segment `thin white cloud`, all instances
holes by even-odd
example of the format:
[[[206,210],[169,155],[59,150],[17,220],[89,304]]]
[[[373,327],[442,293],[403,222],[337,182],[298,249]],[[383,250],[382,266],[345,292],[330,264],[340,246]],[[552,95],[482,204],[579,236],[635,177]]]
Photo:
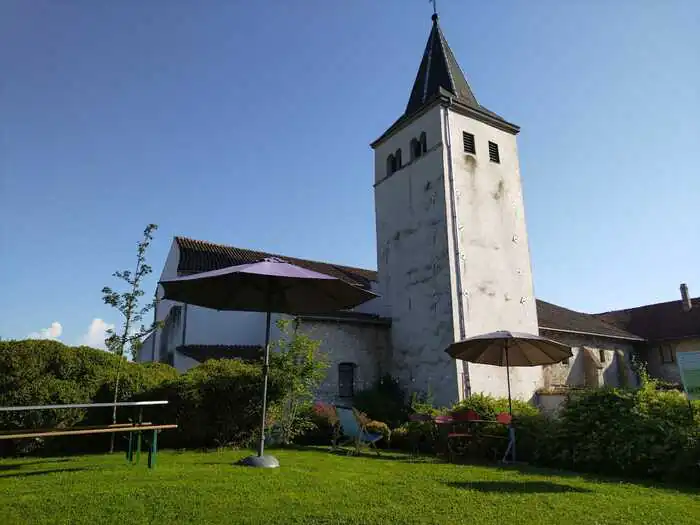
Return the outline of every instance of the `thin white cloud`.
[[[99,318],[94,318],[90,324],[87,331],[80,339],[80,344],[101,349],[106,349],[105,343],[106,333],[107,329],[114,329],[114,324],[109,324]]]
[[[63,332],[63,327],[58,321],[54,321],[50,326],[50,327],[42,329],[37,332],[33,332],[28,335],[28,339],[45,339],[58,340]]]

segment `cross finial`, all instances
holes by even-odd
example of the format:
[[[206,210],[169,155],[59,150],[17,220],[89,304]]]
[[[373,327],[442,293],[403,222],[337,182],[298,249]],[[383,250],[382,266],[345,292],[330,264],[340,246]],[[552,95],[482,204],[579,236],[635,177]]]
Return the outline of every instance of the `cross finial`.
[[[429,4],[430,2],[433,6],[434,15],[436,16],[437,14],[437,8],[436,3],[437,5],[437,0],[429,0]]]

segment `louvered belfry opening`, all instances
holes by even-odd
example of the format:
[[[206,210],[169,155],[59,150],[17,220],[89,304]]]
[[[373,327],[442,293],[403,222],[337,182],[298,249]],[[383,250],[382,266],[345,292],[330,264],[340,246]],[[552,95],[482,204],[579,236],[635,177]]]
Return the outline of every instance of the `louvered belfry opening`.
[[[500,163],[500,157],[498,145],[496,143],[489,141],[489,155],[490,161],[496,163]]]
[[[473,134],[467,132],[463,132],[463,144],[465,153],[475,154],[475,139]]]

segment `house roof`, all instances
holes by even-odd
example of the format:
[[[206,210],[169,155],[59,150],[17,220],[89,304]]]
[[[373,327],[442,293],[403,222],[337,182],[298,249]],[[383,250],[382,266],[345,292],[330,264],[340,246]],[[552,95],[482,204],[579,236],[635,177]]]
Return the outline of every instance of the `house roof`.
[[[316,261],[285,256],[197,240],[178,236],[174,238],[179,248],[180,254],[177,272],[181,275],[196,273],[218,269],[234,265],[246,264],[256,262],[268,257],[275,257],[304,268],[341,279],[369,290],[372,281],[377,281],[377,272],[375,271]]]
[[[249,361],[256,361],[262,358],[262,347],[258,345],[181,345],[176,348],[177,351],[201,363],[209,359],[232,359],[234,358]]]
[[[606,322],[594,315],[575,311],[540,300],[537,300],[537,311],[539,328],[565,332],[586,334],[614,338],[642,341],[642,337],[625,329]]]
[[[638,307],[595,314],[596,317],[608,323],[639,335],[649,340],[659,340],[678,339],[694,337],[700,337],[700,297],[691,299],[692,308],[687,312],[683,311],[681,300],[646,305]]]

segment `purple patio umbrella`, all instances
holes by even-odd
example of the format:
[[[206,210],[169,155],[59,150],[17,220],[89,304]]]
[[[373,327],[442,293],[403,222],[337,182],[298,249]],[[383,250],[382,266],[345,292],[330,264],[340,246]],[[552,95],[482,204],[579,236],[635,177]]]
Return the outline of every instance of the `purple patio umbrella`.
[[[257,454],[241,460],[244,465],[262,467],[279,467],[277,458],[264,455],[265,427],[268,382],[271,313],[302,314],[319,314],[352,308],[378,296],[369,291],[340,279],[300,267],[275,258],[267,258],[259,262],[228,267],[160,282],[164,289],[164,299],[220,310],[266,312],[265,349],[263,367],[263,400],[260,439]]]

